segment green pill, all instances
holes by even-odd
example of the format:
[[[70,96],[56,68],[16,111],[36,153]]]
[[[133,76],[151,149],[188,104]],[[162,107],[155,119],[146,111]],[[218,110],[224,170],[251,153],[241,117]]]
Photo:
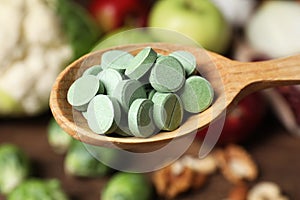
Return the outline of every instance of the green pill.
[[[137,80],[141,78],[150,70],[154,63],[157,57],[157,53],[150,47],[146,47],[137,54],[131,61],[128,65],[127,69],[125,71],[125,75],[132,79],[133,79]]]
[[[88,104],[96,94],[105,92],[104,91],[104,87],[103,85],[97,77],[92,75],[87,75],[81,77],[73,82],[73,83],[70,87],[67,94],[67,101],[77,110],[82,111],[86,111]]]
[[[125,51],[119,50],[111,50],[102,54],[101,61],[101,65],[103,69],[111,68],[122,72],[126,69],[128,64],[134,57],[134,56],[129,53]]]
[[[115,131],[119,122],[121,118],[121,110],[117,100],[109,96],[100,94],[100,95],[95,96],[90,102],[87,109],[88,119],[88,124],[91,130],[98,134],[107,134],[111,133]]]
[[[182,94],[180,96],[182,100],[183,104],[185,110],[191,113],[198,113],[203,111],[208,108],[211,104],[213,100],[214,96],[214,92],[212,87],[210,83],[204,78],[200,76],[194,76],[196,75],[189,77],[186,81]]]
[[[196,68],[196,60],[195,56],[191,53],[187,51],[177,51],[173,52],[169,55],[177,59],[182,65],[185,70],[187,76],[189,76],[193,74],[195,72]]]
[[[130,107],[128,114],[128,125],[131,132],[134,136],[139,137],[148,137],[154,134],[156,130],[156,127],[153,120],[153,103],[151,100],[147,99],[136,99],[132,104]]]
[[[152,86],[156,91],[161,92],[175,92],[179,90],[184,84],[185,80],[185,71],[184,69],[178,60],[173,57],[169,56],[162,56],[157,59],[157,60],[154,66],[151,71],[149,80]]]
[[[117,123],[118,127],[115,131],[115,133],[116,133],[122,136],[134,136],[131,132],[128,126],[128,113],[122,112],[121,119],[119,123],[118,124]]]
[[[105,88],[106,92],[108,95],[112,95],[112,94],[114,90],[118,84],[119,82],[123,80],[123,77],[121,73],[113,69],[105,69],[99,73],[97,77],[99,78],[99,79],[103,84]]]
[[[82,76],[88,75],[92,75],[97,76],[102,70],[101,65],[95,65],[85,70]]]
[[[87,120],[88,120],[88,116],[87,111],[83,111],[82,114],[83,117]]]
[[[179,127],[182,121],[183,117],[183,108],[182,103],[180,99],[177,94],[171,93],[164,93],[156,92],[152,98],[152,100],[154,104],[153,111],[153,115],[155,123],[158,128],[162,130],[172,131]]]
[[[119,127],[115,130],[115,133],[119,134],[118,135],[127,137],[130,136],[134,136],[131,132],[129,128],[124,126],[125,127],[121,127],[117,126]]]
[[[141,98],[145,98],[147,97],[146,92],[143,86],[139,81],[132,79],[127,79],[119,82],[114,91],[112,95],[112,96],[116,98],[125,112],[128,112],[130,106],[133,102],[136,99]]]
[[[148,94],[148,99],[150,99],[151,100],[154,95],[157,91],[154,89],[152,89]]]

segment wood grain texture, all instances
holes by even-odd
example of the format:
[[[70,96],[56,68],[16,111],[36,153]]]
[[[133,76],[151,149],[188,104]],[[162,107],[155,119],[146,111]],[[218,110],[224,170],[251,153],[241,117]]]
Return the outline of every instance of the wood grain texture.
[[[259,62],[245,63],[234,61],[217,54],[192,46],[186,46],[162,43],[148,43],[144,44],[139,44],[120,46],[95,52],[85,55],[68,66],[58,77],[52,89],[50,97],[50,107],[53,115],[62,128],[76,139],[80,140],[87,143],[100,146],[115,147],[136,151],[151,151],[161,147],[169,142],[173,139],[180,139],[195,131],[208,125],[224,112],[229,112],[239,100],[248,94],[266,88],[282,85],[295,84],[300,83],[300,55],[274,60]],[[215,94],[215,98],[211,107],[201,113],[188,117],[177,130],[169,132],[162,132],[149,138],[123,137],[111,137],[95,134],[89,129],[85,119],[80,113],[72,109],[66,99],[68,89],[75,79],[81,76],[82,72],[90,66],[100,63],[101,55],[106,51],[113,49],[118,49],[128,51],[134,55],[146,46],[150,46],[156,51],[161,54],[166,54],[178,50],[183,50],[191,52],[196,57],[197,63],[197,70],[203,76],[212,84]]]

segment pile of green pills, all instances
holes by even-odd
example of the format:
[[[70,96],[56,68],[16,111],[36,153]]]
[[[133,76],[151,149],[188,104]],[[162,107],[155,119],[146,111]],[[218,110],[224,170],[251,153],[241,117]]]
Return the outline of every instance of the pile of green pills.
[[[150,47],[146,47],[139,52],[134,56],[127,52],[120,50],[111,50],[103,53],[98,65],[92,66],[85,70],[82,76],[73,82],[68,91],[67,98],[68,102],[77,110],[81,112],[86,119],[91,130],[96,133],[109,135],[113,133],[123,136],[148,137],[162,131],[172,131],[178,128],[182,124],[184,113],[198,113],[203,111],[211,105],[214,97],[214,92],[210,83],[203,77],[196,74],[196,59],[194,55],[186,51],[177,51],[173,52],[168,55],[160,55]]]

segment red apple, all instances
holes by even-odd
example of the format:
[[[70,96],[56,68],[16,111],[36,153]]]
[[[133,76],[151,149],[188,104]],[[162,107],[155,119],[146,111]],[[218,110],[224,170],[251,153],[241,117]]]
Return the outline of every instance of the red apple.
[[[296,122],[300,125],[300,86],[298,85],[292,85],[290,86],[281,86],[276,88],[277,91],[281,94],[288,104],[295,117]]]
[[[249,95],[240,101],[236,107],[226,117],[223,129],[220,136],[218,143],[223,144],[234,142],[240,142],[246,139],[249,135],[253,133],[263,120],[264,116],[266,112],[266,104],[263,97],[260,93],[254,93]],[[200,131],[198,131],[197,135],[200,139],[204,138],[207,131],[207,128]]]
[[[148,11],[150,8],[150,1],[134,0],[91,0],[88,6],[90,13],[94,16],[100,27],[104,32],[108,32],[125,25],[127,26],[138,27],[146,26]]]

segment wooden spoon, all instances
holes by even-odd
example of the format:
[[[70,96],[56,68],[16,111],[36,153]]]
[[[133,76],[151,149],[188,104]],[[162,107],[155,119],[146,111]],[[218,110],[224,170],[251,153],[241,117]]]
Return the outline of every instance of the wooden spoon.
[[[116,147],[132,151],[149,151],[159,148],[175,138],[181,138],[197,130],[207,126],[221,115],[231,110],[241,98],[250,93],[267,88],[281,85],[296,84],[300,84],[300,55],[284,58],[260,62],[251,62],[245,63],[234,61],[214,53],[205,50],[198,47],[161,43],[148,43],[146,44],[139,44],[120,46],[87,54],[69,65],[58,77],[52,89],[50,99],[50,107],[54,117],[58,123],[65,131],[76,139],[94,145],[108,147]],[[101,56],[106,50],[117,49],[124,50],[135,54],[146,46],[150,46],[159,53],[166,54],[178,50],[185,50],[190,52],[196,56],[198,70],[201,75],[208,79],[214,88],[215,98],[211,107],[201,113],[189,116],[177,130],[170,132],[161,132],[149,138],[123,137],[117,137],[98,135],[90,130],[83,116],[72,108],[66,100],[67,92],[73,81],[80,77],[83,71],[92,65],[99,64]]]

